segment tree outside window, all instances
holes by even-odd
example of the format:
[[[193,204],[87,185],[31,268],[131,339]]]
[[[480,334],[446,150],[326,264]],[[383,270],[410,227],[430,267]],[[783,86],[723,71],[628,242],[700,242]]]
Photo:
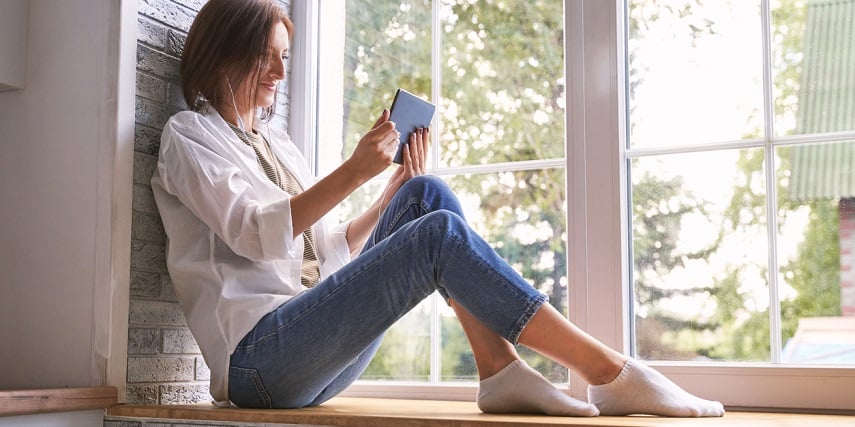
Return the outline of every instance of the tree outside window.
[[[763,48],[763,2],[667,0],[653,2],[629,1],[629,148],[631,187],[635,351],[641,358],[658,360],[747,361],[818,364],[855,364],[855,301],[849,271],[852,267],[851,247],[853,176],[851,99],[855,93],[852,77],[854,1],[770,1],[768,49]],[[768,50],[770,74],[764,76],[764,56]]]

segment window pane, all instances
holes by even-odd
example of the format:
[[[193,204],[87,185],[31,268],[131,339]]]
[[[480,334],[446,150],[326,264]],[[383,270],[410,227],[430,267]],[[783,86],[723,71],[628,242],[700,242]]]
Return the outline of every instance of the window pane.
[[[414,309],[408,313],[386,332],[378,352],[360,378],[364,380],[426,381],[430,380],[431,316],[431,298],[423,301]]]
[[[440,149],[440,166],[456,166],[564,157],[564,125],[563,4],[562,0],[544,0],[499,2],[443,0],[441,22],[442,106],[442,131]]]
[[[426,299],[388,330],[375,357],[360,378],[364,380],[428,381],[430,377],[431,322],[432,300]],[[337,208],[340,221],[345,221],[365,211],[376,199],[384,187],[384,181],[370,181],[358,189]]]
[[[638,357],[650,360],[725,360],[770,361],[768,279],[764,165],[763,149],[745,149],[634,158],[631,164],[632,188],[632,231],[635,351]]]
[[[463,175],[448,179],[451,187],[460,197],[468,221],[494,248],[517,271],[536,288],[548,295],[551,303],[562,313],[567,314],[567,291],[566,266],[567,254],[565,170],[560,168],[526,171]],[[478,378],[472,357],[461,328],[450,308],[442,313],[442,380],[449,381]],[[567,382],[567,369],[520,346],[517,350],[529,364],[554,382]]]
[[[855,364],[855,282],[849,276],[853,260],[851,239],[853,203],[853,166],[855,143],[847,141],[782,147],[777,150],[779,189],[779,265],[783,362],[817,364]],[[852,101],[855,97],[855,45],[852,41],[855,6],[852,2],[840,2],[779,0],[773,3],[773,42],[776,95],[776,133],[780,135],[850,131],[855,130],[855,108]]]
[[[852,167],[855,162],[855,141],[785,147],[778,149],[779,177],[779,225],[780,291],[783,352],[782,361],[788,363],[826,364],[855,364],[855,249],[855,177]]]
[[[855,130],[855,45],[855,25],[855,4],[849,1],[814,1],[778,0],[772,2],[773,60],[775,91],[776,134],[780,135],[846,131]]]
[[[736,0],[701,2],[686,0],[669,0],[653,2],[642,0],[629,0],[628,57],[628,79],[630,143],[631,148],[642,148],[738,140],[757,134],[763,127],[762,57],[760,1]]]
[[[346,5],[346,16],[345,20],[343,108],[344,123],[343,134],[344,142],[340,156],[341,160],[349,157],[359,140],[371,127],[384,108],[390,108],[397,87],[403,88],[426,99],[430,98],[432,81],[431,72],[431,1],[417,0],[347,0]],[[319,122],[322,127],[329,118],[322,116]]]

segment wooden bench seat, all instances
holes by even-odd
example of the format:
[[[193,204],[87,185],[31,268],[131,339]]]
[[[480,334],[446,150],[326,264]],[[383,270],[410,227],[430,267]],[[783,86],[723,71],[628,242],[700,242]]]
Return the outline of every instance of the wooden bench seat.
[[[338,397],[318,407],[293,410],[262,410],[231,408],[216,408],[209,404],[189,405],[116,405],[107,411],[108,419],[120,419],[126,417],[133,420],[146,419],[191,420],[214,422],[260,423],[273,423],[354,427],[445,427],[554,426],[612,426],[616,427],[697,426],[759,427],[764,426],[855,426],[855,416],[763,413],[755,412],[728,412],[725,417],[694,419],[649,417],[645,416],[617,417],[575,418],[522,415],[492,415],[482,414],[473,402],[437,401]]]

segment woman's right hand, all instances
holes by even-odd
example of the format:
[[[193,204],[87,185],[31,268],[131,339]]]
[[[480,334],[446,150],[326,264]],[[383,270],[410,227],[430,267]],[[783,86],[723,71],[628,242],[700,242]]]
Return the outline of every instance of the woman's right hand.
[[[395,129],[395,124],[389,120],[389,111],[385,109],[369,131],[361,138],[350,158],[345,162],[358,177],[361,181],[366,181],[383,172],[392,162],[397,149],[400,135]]]

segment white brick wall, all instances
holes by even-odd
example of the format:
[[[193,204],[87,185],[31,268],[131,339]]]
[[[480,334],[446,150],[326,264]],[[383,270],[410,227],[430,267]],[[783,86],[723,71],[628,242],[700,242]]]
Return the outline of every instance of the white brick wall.
[[[127,387],[127,402],[144,404],[191,403],[209,401],[208,383],[210,373],[188,328],[175,296],[165,263],[165,236],[150,187],[150,179],[156,166],[161,130],[171,115],[186,108],[180,86],[179,65],[182,46],[193,19],[206,0],[140,0],[138,4],[137,46],[136,110],[131,268]],[[285,127],[287,123],[287,83],[280,97],[279,113],[270,125]],[[290,1],[280,1],[281,6],[290,12]],[[125,425],[117,421],[106,425]]]

